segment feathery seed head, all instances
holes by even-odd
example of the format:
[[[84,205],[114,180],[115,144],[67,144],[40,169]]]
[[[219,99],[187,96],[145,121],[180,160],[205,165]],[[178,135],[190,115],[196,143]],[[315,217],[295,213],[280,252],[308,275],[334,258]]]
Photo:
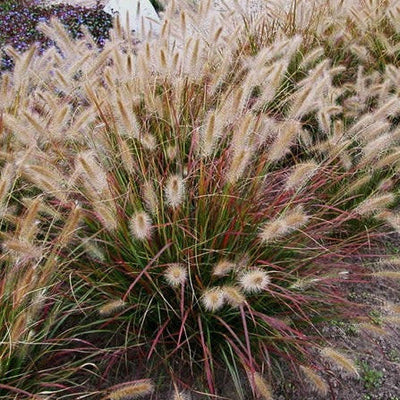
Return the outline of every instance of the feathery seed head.
[[[304,374],[307,380],[312,386],[316,391],[322,395],[326,395],[328,392],[328,386],[326,382],[316,373],[310,368],[305,366],[300,366],[300,368]]]
[[[264,399],[265,400],[273,400],[273,397],[272,392],[270,386],[266,381],[261,375],[260,373],[256,372],[255,371],[253,375],[254,383],[255,387],[259,395],[263,397]]]
[[[364,146],[362,150],[364,154],[363,161],[364,162],[379,158],[391,145],[394,139],[392,133],[389,133],[381,135],[375,139],[370,141]]]
[[[201,151],[202,155],[206,157],[210,155],[211,155],[212,152],[215,145],[216,140],[215,129],[216,115],[215,111],[213,111],[208,115],[206,124],[203,132],[202,133],[202,147]]]
[[[31,259],[39,258],[43,256],[43,249],[33,245],[33,244],[23,241],[14,239],[10,239],[3,242],[3,249],[4,253],[9,252],[12,256],[16,258]]]
[[[149,133],[147,133],[141,136],[141,142],[144,148],[151,151],[155,149],[157,144],[156,141],[155,137],[151,134]]]
[[[377,188],[378,191],[383,192],[387,192],[393,189],[393,188],[395,184],[394,180],[391,178],[387,178],[389,179],[383,179],[379,184]]]
[[[170,264],[166,271],[164,275],[166,280],[170,286],[175,287],[176,287],[180,286],[186,282],[187,278],[187,270],[183,265],[178,263],[173,263],[175,264]]]
[[[153,383],[149,380],[141,380],[143,381],[138,381],[134,383],[126,384],[117,388],[109,393],[107,397],[108,400],[132,400],[144,396],[153,392],[154,388]]]
[[[244,147],[239,149],[235,149],[229,169],[227,172],[227,181],[232,184],[236,183],[240,179],[244,173],[247,166],[251,159],[252,153],[252,148]]]
[[[133,112],[129,110],[129,105],[124,102],[119,96],[116,101],[117,120],[118,122],[119,133],[121,136],[125,136],[137,138],[139,136],[140,128],[139,123],[136,116]]]
[[[171,145],[167,147],[166,151],[168,159],[172,161],[173,160],[175,159],[178,153],[178,149],[177,146],[173,146]]]
[[[150,239],[151,235],[152,228],[152,224],[150,216],[144,211],[138,211],[133,214],[130,221],[130,230],[133,237],[140,240]]]
[[[225,285],[227,286],[223,286],[221,290],[222,290],[224,298],[226,302],[226,303],[235,308],[239,307],[241,305],[246,302],[246,297],[242,294],[239,288],[235,286],[231,286]]]
[[[400,109],[400,102],[397,95],[393,95],[395,96],[390,96],[387,100],[379,109],[375,111],[374,116],[376,120],[380,120],[382,118],[390,116],[392,114],[396,114]]]
[[[134,170],[134,162],[131,151],[127,142],[121,138],[119,145],[120,147],[120,155],[123,167],[125,168],[127,172],[132,173]]]
[[[373,323],[364,322],[357,325],[358,328],[364,331],[366,331],[377,336],[384,336],[388,334],[388,331],[381,327]]]
[[[397,326],[400,325],[400,316],[398,315],[388,315],[383,317],[384,322],[388,324],[397,325]]]
[[[35,236],[38,230],[38,226],[40,222],[38,213],[41,206],[43,202],[40,196],[34,199],[30,204],[30,206],[27,210],[24,216],[20,221],[18,225],[18,236],[20,240],[27,243],[31,243]]]
[[[167,67],[167,60],[166,56],[165,51],[162,47],[159,52],[159,58],[160,64],[159,64],[162,70],[165,70]]]
[[[206,290],[203,294],[201,298],[202,303],[205,309],[208,311],[214,312],[222,308],[224,304],[224,294],[220,287],[214,287]]]
[[[295,229],[300,227],[304,225],[308,222],[309,218],[309,216],[305,214],[301,207],[299,207],[291,212],[290,212],[286,215],[285,215],[283,220],[286,226],[291,229]]]
[[[294,209],[289,211],[285,214],[265,224],[260,233],[259,236],[262,242],[266,243],[271,241],[276,240],[285,236],[304,225],[308,222],[309,216],[305,214],[301,207],[297,207]]]
[[[146,207],[153,215],[157,213],[158,207],[158,201],[156,193],[154,189],[154,185],[150,181],[146,181],[143,185],[142,188],[142,194],[144,202]]]
[[[218,276],[224,276],[231,272],[235,267],[235,265],[234,263],[227,260],[221,260],[214,266],[213,271],[213,275]]]
[[[342,165],[345,170],[348,171],[352,168],[353,164],[352,158],[351,157],[347,151],[343,150],[342,149],[339,153],[339,157]],[[336,150],[335,148],[334,151]]]
[[[358,369],[354,362],[350,359],[339,352],[330,347],[326,347],[321,349],[321,355],[328,359],[341,369],[342,369],[351,374],[358,377],[359,376]]]
[[[361,215],[371,215],[375,213],[383,210],[393,203],[395,199],[395,195],[392,193],[386,193],[388,194],[378,195],[372,196],[366,199],[360,204],[356,207],[355,212]]]
[[[112,231],[116,229],[118,225],[116,214],[115,204],[111,201],[106,202],[104,201],[95,201],[93,205],[94,210],[101,221],[105,229]]]
[[[289,151],[290,147],[299,133],[301,132],[300,125],[297,121],[290,120],[283,123],[280,128],[276,137],[272,145],[269,150],[268,156],[269,160],[275,162],[279,160]]]
[[[318,47],[303,56],[303,59],[300,65],[301,68],[305,68],[314,63],[324,54],[324,48],[322,47]]]
[[[65,180],[63,176],[58,173],[57,169],[50,166],[46,164],[44,166],[36,165],[24,165],[21,161],[22,171],[23,175],[33,183],[37,185],[40,189],[46,193],[50,194],[58,199],[63,203],[67,203],[67,197],[65,187]],[[104,186],[104,182],[102,185]]]
[[[63,246],[70,241],[75,234],[79,227],[80,222],[82,217],[82,212],[81,207],[77,204],[72,210],[58,238],[58,243]]]
[[[186,15],[184,11],[181,11],[180,16],[180,29],[183,36],[185,36],[186,32],[187,25],[186,24]]]
[[[310,162],[301,163],[296,165],[293,171],[286,181],[285,187],[288,191],[288,189],[294,189],[305,184],[316,172],[318,168],[318,164],[316,162],[312,161]]]
[[[400,279],[400,271],[392,270],[380,270],[382,271],[373,272],[371,275],[375,277],[382,278],[396,279]]]
[[[349,185],[346,191],[346,194],[351,194],[356,192],[365,185],[371,180],[371,175],[369,174],[362,176],[355,181]]]
[[[101,316],[110,316],[114,314],[122,309],[126,306],[126,304],[123,300],[119,299],[117,300],[113,300],[106,303],[99,308],[98,311]]]
[[[181,176],[177,175],[173,175],[168,178],[165,187],[165,193],[166,201],[169,206],[173,208],[177,208],[184,201],[185,189],[185,185],[183,180]]]
[[[95,242],[90,240],[91,239],[85,239],[83,242],[83,246],[87,254],[88,254],[93,258],[99,261],[103,261],[105,260],[105,256],[101,249],[99,248]]]
[[[259,268],[255,268],[241,274],[239,278],[239,283],[240,285],[246,293],[257,293],[262,291],[266,289],[270,282],[270,278],[266,272]]]
[[[375,164],[376,169],[380,169],[382,168],[400,165],[400,150],[398,147],[394,147],[391,153],[390,153],[378,160]]]
[[[11,163],[7,163],[2,169],[1,175],[0,178],[0,205],[4,202],[12,185],[14,179],[15,173],[15,168]]]
[[[242,116],[240,124],[234,132],[232,139],[231,145],[235,152],[245,149],[251,145],[253,138],[253,133],[255,130],[255,125],[257,124],[257,120],[252,113],[248,112]]]
[[[97,193],[100,193],[107,190],[108,188],[107,176],[105,172],[102,167],[96,159],[94,153],[90,151],[86,151],[79,154],[77,158],[77,163],[78,173],[83,173],[87,179],[85,179],[84,184],[89,185],[95,189]]]

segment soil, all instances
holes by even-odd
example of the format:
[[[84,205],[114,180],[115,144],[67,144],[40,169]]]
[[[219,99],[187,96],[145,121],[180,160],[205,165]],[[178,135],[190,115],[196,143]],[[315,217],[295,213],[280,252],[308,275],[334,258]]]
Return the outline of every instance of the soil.
[[[340,351],[356,362],[359,367],[359,377],[353,377],[334,368],[324,376],[331,389],[329,395],[325,396],[318,395],[306,382],[293,378],[281,385],[276,400],[323,400],[327,399],[338,400],[400,400],[400,317],[395,324],[384,322],[386,317],[393,317],[393,311],[392,304],[399,304],[400,296],[400,284],[388,279],[376,279],[367,286],[363,287],[362,291],[356,287],[348,294],[353,300],[371,306],[370,320],[358,325],[350,322],[342,322],[332,321],[321,326],[321,332],[330,343],[332,347]]]

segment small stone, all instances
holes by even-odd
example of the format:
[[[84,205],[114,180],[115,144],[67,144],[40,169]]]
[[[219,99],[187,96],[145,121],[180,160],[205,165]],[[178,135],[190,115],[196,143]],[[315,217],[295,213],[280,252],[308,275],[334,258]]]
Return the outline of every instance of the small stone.
[[[111,0],[104,6],[104,11],[114,16],[119,15],[121,26],[126,29],[128,28],[126,14],[129,13],[129,29],[135,32],[137,36],[142,37],[147,35],[151,30],[154,35],[159,34],[161,28],[160,19],[158,15],[150,1],[151,0]]]

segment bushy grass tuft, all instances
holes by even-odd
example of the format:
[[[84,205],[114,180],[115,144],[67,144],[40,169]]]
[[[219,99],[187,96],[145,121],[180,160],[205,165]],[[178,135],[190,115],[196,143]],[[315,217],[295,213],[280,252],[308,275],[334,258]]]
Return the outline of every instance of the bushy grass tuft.
[[[317,16],[307,3],[295,2],[287,13],[275,2],[263,14],[252,14],[242,9],[218,11],[208,2],[169,4],[160,37],[137,40],[123,31],[117,22],[100,52],[88,32],[72,40],[58,20],[40,24],[38,30],[57,45],[40,53],[34,47],[21,55],[6,47],[16,66],[0,78],[1,151],[0,208],[2,215],[2,296],[9,326],[2,334],[6,360],[18,360],[18,370],[6,365],[0,376],[0,386],[67,399],[76,396],[115,398],[143,392],[172,390],[179,399],[190,389],[221,395],[220,371],[229,371],[239,398],[245,398],[241,379],[247,374],[251,394],[269,399],[273,396],[274,379],[284,365],[301,372],[323,395],[329,389],[321,375],[330,361],[357,375],[353,361],[327,344],[315,324],[334,318],[357,318],[365,311],[346,297],[346,284],[361,285],[373,277],[368,266],[374,259],[382,236],[399,217],[393,207],[398,200],[399,137],[398,118],[400,107],[396,85],[400,71],[368,42],[377,29],[395,47],[395,19],[391,17],[389,5],[359,21],[356,7],[337,1],[335,10],[321,7]],[[26,304],[35,304],[32,293],[41,293],[48,308],[40,308],[28,322]],[[28,376],[21,375],[34,355],[52,354],[49,364],[37,362]],[[40,347],[25,339],[34,323],[40,333]],[[344,56],[356,48],[362,48],[365,56]],[[364,35],[345,36],[344,26]],[[11,287],[4,286],[9,276],[16,280]],[[14,304],[10,297],[20,296],[24,301]],[[23,357],[16,344],[25,343]]]

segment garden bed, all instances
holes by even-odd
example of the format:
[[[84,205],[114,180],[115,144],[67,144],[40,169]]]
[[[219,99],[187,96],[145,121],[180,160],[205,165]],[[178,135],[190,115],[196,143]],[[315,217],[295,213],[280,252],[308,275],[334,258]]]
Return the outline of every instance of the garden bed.
[[[144,395],[150,399],[225,398],[241,400],[252,398],[277,399],[399,400],[399,295],[400,101],[399,11],[394,2],[318,2],[295,2],[286,10],[283,1],[275,0],[261,13],[236,7],[222,11],[207,3],[180,2],[165,10],[167,21],[159,36],[138,40],[118,27],[110,29],[110,18],[100,10],[64,5],[39,6],[0,2],[0,17],[5,20],[0,33],[0,45],[8,53],[0,79],[0,235],[2,243],[0,271],[0,397],[6,399],[129,399]]]

